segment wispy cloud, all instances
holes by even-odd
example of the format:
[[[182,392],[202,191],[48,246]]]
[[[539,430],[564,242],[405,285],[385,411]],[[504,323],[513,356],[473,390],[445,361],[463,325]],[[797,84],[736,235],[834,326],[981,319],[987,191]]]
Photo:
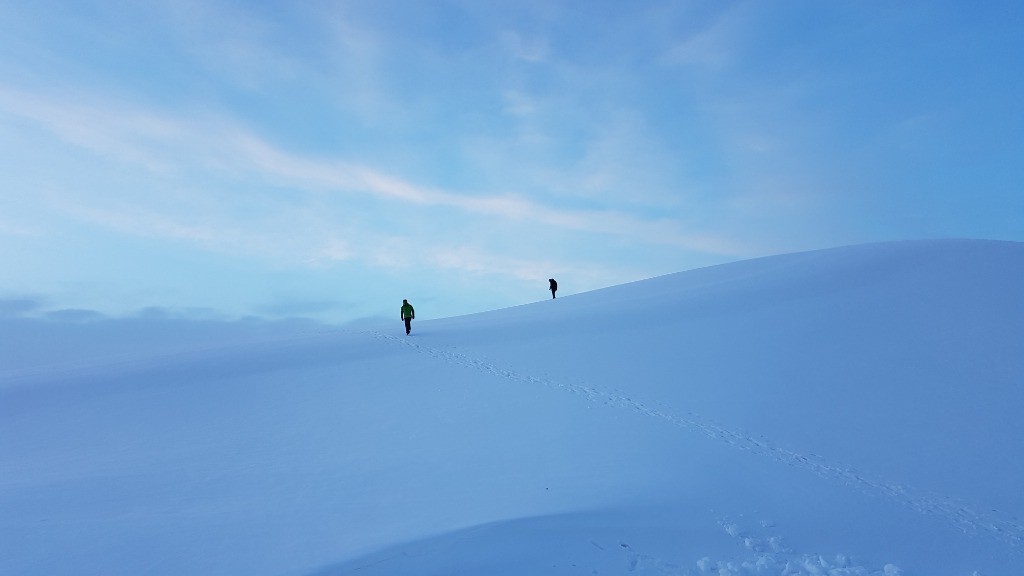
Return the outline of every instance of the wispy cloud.
[[[747,28],[750,18],[747,2],[733,3],[703,28],[674,41],[662,55],[662,64],[693,66],[712,73],[722,73],[730,66],[736,63],[737,53],[742,44],[743,32]]]
[[[549,43],[543,36],[536,36],[528,37],[521,32],[513,31],[507,31],[501,34],[501,44],[513,57],[524,61],[536,63],[545,61],[548,56],[549,50]]]
[[[301,191],[319,191],[351,197],[370,196],[377,199],[407,205],[448,208],[469,216],[482,216],[569,231],[604,234],[636,242],[675,246],[682,249],[727,253],[738,248],[725,241],[681,232],[679,223],[669,219],[650,220],[615,210],[582,210],[561,208],[516,195],[464,194],[416,184],[374,168],[337,159],[311,157],[288,152],[226,118],[183,118],[121,105],[114,110],[106,106],[86,104],[0,89],[0,104],[8,110],[38,122],[69,143],[159,174],[186,172],[200,166],[243,180],[259,179]],[[88,207],[80,207],[76,213],[89,221],[125,231],[190,240],[203,244],[217,243],[225,227],[184,224],[163,213],[143,206],[133,206],[131,212],[105,209],[99,201]],[[352,254],[351,248],[333,254]]]
[[[66,94],[59,96],[24,91],[0,85],[0,106],[9,113],[37,122],[66,142],[103,156],[113,156],[122,161],[142,166],[154,172],[165,172],[177,163],[165,148],[166,144],[181,140],[185,135],[180,124],[169,118],[144,111],[127,103],[115,104],[108,101],[101,105],[81,104],[81,98]]]
[[[222,82],[251,91],[261,92],[279,83],[292,81],[308,72],[310,67],[301,48],[309,38],[296,38],[290,29],[274,17],[274,5],[237,7],[227,3],[190,0],[175,0],[167,2],[157,2],[146,16],[154,20],[151,25],[165,32],[174,42],[175,48],[190,56],[190,63]]]
[[[27,226],[19,222],[7,221],[0,219],[0,235],[12,237],[39,237],[42,233],[41,231],[33,227]]]

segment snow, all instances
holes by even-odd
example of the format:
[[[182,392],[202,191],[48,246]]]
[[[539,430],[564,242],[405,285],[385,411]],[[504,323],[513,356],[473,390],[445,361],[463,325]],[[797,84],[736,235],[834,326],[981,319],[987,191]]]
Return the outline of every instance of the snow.
[[[398,317],[386,323],[331,328],[307,323],[187,322],[156,316],[128,320],[0,318],[0,574],[493,575],[657,574],[664,575],[993,576],[1019,574],[1024,566],[1024,391],[1024,243],[950,240],[876,244],[778,256],[712,267],[481,314],[415,322],[408,338]]]

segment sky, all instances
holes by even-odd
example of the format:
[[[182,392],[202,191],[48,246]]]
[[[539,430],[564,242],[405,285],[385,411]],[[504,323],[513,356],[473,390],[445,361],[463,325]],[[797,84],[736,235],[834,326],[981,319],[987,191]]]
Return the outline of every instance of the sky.
[[[436,1],[234,2],[221,0],[28,2],[0,0],[0,315],[69,317],[308,318],[331,323],[397,315],[403,297],[417,306],[417,318],[441,318],[547,299],[547,278],[557,278],[561,296],[684,270],[766,255],[878,241],[950,237],[1024,241],[1024,5],[1018,2],[614,1]]]

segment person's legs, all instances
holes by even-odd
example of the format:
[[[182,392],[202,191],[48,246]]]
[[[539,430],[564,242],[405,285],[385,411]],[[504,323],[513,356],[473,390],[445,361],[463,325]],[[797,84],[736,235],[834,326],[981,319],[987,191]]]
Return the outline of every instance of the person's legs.
[[[410,334],[411,330],[411,318],[407,318],[406,317],[405,322],[406,334]]]

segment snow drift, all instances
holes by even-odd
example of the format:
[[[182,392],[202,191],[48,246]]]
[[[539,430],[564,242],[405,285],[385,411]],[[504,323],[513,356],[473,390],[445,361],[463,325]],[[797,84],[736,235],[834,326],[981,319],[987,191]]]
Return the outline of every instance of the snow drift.
[[[175,342],[153,339],[164,321],[56,323],[11,316],[0,321],[0,572],[7,574],[376,574],[989,575],[1018,574],[1024,564],[1024,426],[1020,415],[1024,402],[1024,243],[982,241],[934,241],[878,244],[772,257],[697,270],[529,305],[450,319],[414,322],[409,338],[397,318],[392,323],[352,328],[193,325]]]

